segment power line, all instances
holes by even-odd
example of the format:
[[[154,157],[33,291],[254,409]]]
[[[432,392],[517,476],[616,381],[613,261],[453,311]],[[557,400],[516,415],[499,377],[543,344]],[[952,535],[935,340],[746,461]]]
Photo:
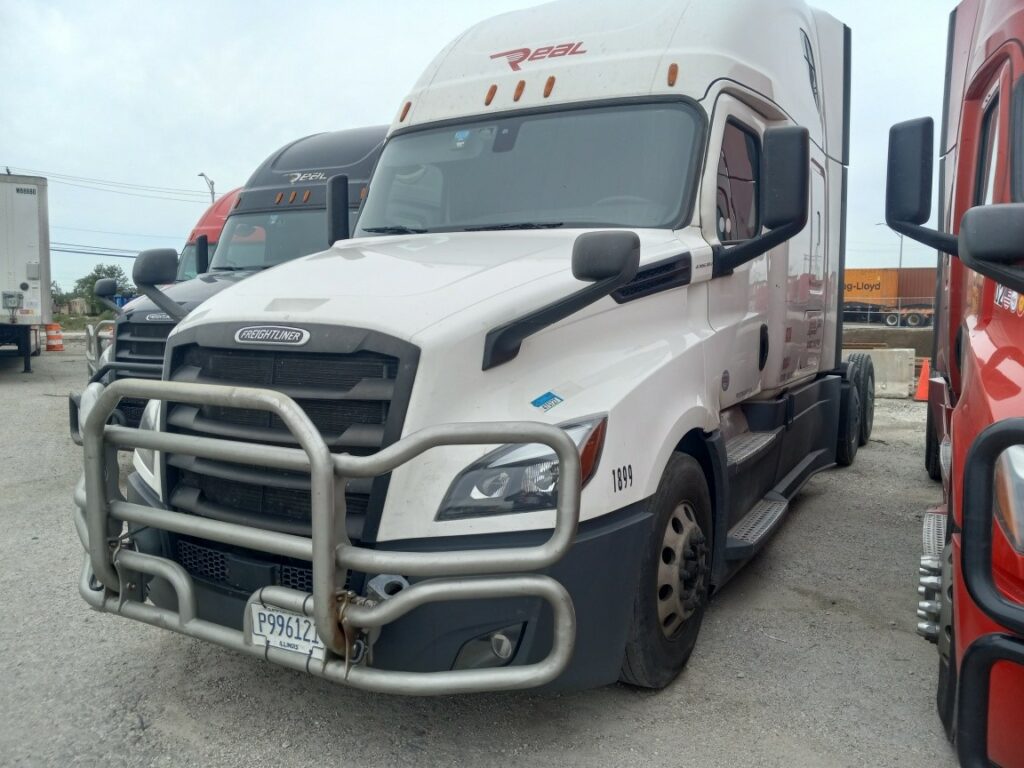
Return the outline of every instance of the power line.
[[[173,240],[177,241],[181,239],[180,235],[173,236],[148,234],[144,233],[99,230],[86,228],[54,225],[50,224],[50,229],[56,229],[69,230],[93,233],[138,237]]]
[[[152,195],[125,191],[118,189],[110,189],[98,186],[92,186],[54,179],[50,179],[53,183],[90,190],[135,197],[181,202],[193,204],[207,205],[206,200],[198,198],[194,199],[156,195]]]
[[[89,248],[109,251],[136,252],[134,249],[129,249],[110,246],[97,246],[86,244],[55,241],[51,241],[51,244],[66,247]]]
[[[135,259],[138,254],[120,253],[106,253],[98,251],[91,251],[70,249],[51,246],[50,251],[52,252],[76,254],[107,258],[120,258]]]
[[[152,192],[157,192],[192,195],[206,198],[207,192],[185,188],[168,187],[124,182],[91,177],[85,177],[10,166],[14,169],[27,175],[43,176],[49,179],[61,179],[69,181],[84,182],[106,186],[110,186],[137,189]]]

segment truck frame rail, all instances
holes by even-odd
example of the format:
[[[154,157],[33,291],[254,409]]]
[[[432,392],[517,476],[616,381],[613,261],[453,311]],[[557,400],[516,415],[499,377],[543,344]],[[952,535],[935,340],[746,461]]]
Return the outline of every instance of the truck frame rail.
[[[189,635],[350,686],[375,691],[416,695],[442,694],[536,687],[556,679],[568,666],[575,642],[575,612],[568,591],[552,577],[530,572],[544,569],[561,560],[573,543],[579,518],[581,480],[578,447],[562,429],[532,421],[434,425],[409,435],[370,456],[332,454],[314,424],[289,396],[267,389],[131,379],[110,383],[89,408],[82,425],[84,476],[75,494],[75,525],[86,552],[79,593],[92,607]],[[353,545],[345,533],[345,496],[334,492],[350,478],[367,478],[385,474],[439,445],[542,443],[552,448],[558,458],[560,485],[551,536],[537,546],[433,552],[400,552]],[[548,602],[554,614],[552,648],[542,661],[518,666],[415,673],[372,668],[353,656],[355,639],[378,630],[427,602],[535,596]],[[119,490],[118,447],[176,453],[310,473],[311,534],[309,538],[127,502]],[[277,586],[262,587],[249,597],[242,631],[197,618],[195,586],[192,577],[178,562],[132,550],[123,532],[126,522],[312,562],[312,594]],[[268,411],[280,418],[301,447],[293,448],[137,429],[106,423],[123,396]],[[323,660],[251,642],[249,606],[259,603],[310,617],[327,651]],[[384,601],[367,601],[335,586],[348,570],[425,578]],[[177,612],[144,602],[136,588],[139,573],[169,581],[179,599]]]

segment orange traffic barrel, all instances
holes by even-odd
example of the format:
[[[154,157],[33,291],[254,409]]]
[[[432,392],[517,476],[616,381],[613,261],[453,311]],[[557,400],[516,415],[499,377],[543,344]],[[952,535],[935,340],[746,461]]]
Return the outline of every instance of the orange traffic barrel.
[[[46,351],[51,352],[64,352],[63,335],[60,324],[48,324],[46,327]]]

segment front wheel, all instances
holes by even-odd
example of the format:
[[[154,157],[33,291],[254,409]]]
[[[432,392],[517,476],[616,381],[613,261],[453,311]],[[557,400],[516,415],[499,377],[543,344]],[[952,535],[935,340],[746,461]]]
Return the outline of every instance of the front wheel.
[[[711,569],[712,510],[708,485],[699,463],[691,456],[676,452],[669,460],[657,491],[651,500],[653,522],[634,596],[634,611],[620,676],[621,681],[640,687],[660,689],[672,682],[685,665],[695,646],[707,602]]]

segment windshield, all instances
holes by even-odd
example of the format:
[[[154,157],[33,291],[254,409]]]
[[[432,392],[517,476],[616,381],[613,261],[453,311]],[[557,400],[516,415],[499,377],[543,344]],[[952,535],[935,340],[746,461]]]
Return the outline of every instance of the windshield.
[[[196,251],[196,247],[194,243],[190,243],[185,245],[179,258],[178,270],[176,281],[180,282],[192,279],[197,276]],[[212,242],[211,241],[208,246],[211,261],[218,243]]]
[[[684,102],[635,104],[508,116],[399,134],[386,144],[375,171],[355,236],[416,232],[568,226],[605,226],[673,228],[680,224],[689,203],[702,126],[698,109]]]
[[[323,208],[275,212],[234,214],[229,217],[221,234],[216,253],[211,259],[211,270],[251,270],[268,268],[304,256],[328,249],[326,212]],[[354,225],[358,212],[358,206],[349,211],[350,230]]]

